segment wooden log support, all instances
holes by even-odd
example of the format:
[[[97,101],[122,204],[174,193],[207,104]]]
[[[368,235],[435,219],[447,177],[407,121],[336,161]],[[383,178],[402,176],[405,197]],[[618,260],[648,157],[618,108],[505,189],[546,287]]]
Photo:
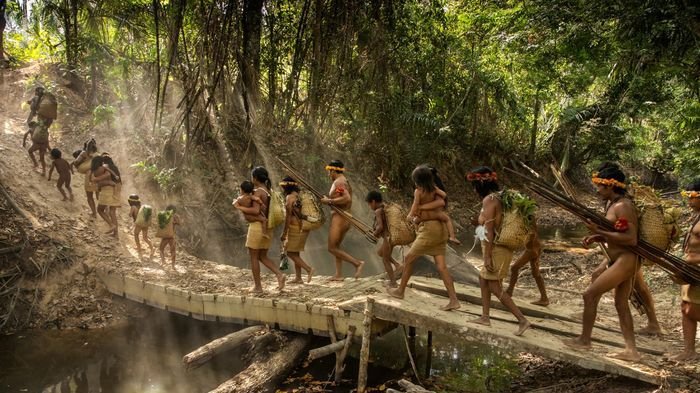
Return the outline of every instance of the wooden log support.
[[[310,350],[308,356],[308,360],[312,361],[332,354],[340,351],[344,348],[347,338],[342,340],[334,342],[325,346],[317,348]]]
[[[186,370],[190,370],[195,369],[201,366],[218,354],[237,348],[248,341],[249,339],[257,334],[266,330],[265,326],[259,325],[246,328],[214,340],[207,344],[196,349],[183,357],[183,364]]]
[[[373,315],[374,304],[375,302],[374,298],[368,297],[366,303],[364,313],[363,328],[362,345],[360,355],[360,361],[358,379],[358,386],[357,393],[365,393],[367,382],[367,372],[369,357],[371,334],[371,330]]]
[[[264,340],[274,342],[255,350],[251,364],[244,370],[231,379],[226,381],[209,393],[270,393],[276,391],[276,387],[289,373],[295,366],[303,355],[304,351],[310,340],[309,335],[284,335],[280,333],[262,335],[262,338],[277,336],[278,340]],[[273,345],[275,341],[280,345]]]
[[[336,386],[341,383],[342,379],[342,375],[345,367],[344,364],[345,359],[349,350],[349,348],[354,338],[356,327],[352,325],[348,327],[348,333],[344,341],[344,346],[340,353],[336,358],[335,381]]]
[[[329,332],[329,336],[332,343],[336,343],[337,341],[337,334],[336,332],[334,319],[333,315],[328,315],[327,317],[327,321]]]

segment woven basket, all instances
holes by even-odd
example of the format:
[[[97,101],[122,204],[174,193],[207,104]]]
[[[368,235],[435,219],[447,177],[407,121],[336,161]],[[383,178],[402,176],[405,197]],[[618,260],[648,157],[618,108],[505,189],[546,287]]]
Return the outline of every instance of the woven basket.
[[[267,224],[268,229],[272,229],[284,223],[286,218],[285,208],[285,204],[284,199],[280,193],[276,191],[272,191],[269,195],[269,204],[267,220],[268,226]]]
[[[155,236],[159,238],[172,238],[175,236],[174,225],[174,213],[168,214],[168,211],[162,211],[157,214],[157,228]],[[162,222],[165,224],[161,226]]]
[[[134,225],[140,228],[148,228],[150,224],[153,214],[153,208],[149,205],[144,205],[139,208]]]
[[[519,250],[524,248],[529,234],[529,230],[522,216],[515,210],[504,212],[500,230],[496,235],[494,243],[508,248],[512,250]]]
[[[325,216],[324,212],[315,196],[311,193],[303,189],[299,194],[299,196],[301,203],[301,210],[302,216],[310,218],[315,222],[308,221],[307,219],[302,220],[302,230],[309,231],[320,228],[325,223]]]
[[[669,245],[669,235],[668,230],[664,224],[664,215],[660,206],[653,207],[651,206],[646,206],[639,209],[639,228],[640,238],[650,244],[664,251],[666,251]],[[643,264],[648,265],[653,263],[643,258]]]
[[[87,158],[77,167],[77,171],[82,174],[84,174],[90,171],[91,169],[91,159]]]
[[[384,208],[390,243],[392,246],[401,245],[406,245],[411,243],[415,240],[416,236],[414,225],[407,220],[407,211],[397,204],[393,203],[387,203]]]
[[[49,93],[44,93],[39,103],[39,106],[37,110],[37,114],[42,117],[50,119],[57,119],[57,103],[56,98],[53,94]]]
[[[33,133],[31,138],[34,143],[48,143],[49,141],[49,132],[47,127],[42,124],[40,124],[40,125],[36,127]]]

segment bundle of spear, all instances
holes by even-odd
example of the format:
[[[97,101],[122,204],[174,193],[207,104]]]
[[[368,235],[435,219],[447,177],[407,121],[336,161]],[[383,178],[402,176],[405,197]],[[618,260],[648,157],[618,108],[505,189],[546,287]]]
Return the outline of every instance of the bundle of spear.
[[[609,221],[603,216],[590,209],[578,202],[562,194],[557,190],[540,180],[512,169],[505,169],[526,181],[526,187],[551,202],[567,210],[578,217],[586,221],[589,221],[608,231],[614,231],[614,224]],[[645,241],[640,239],[636,246],[629,247],[630,250],[641,257],[659,265],[663,270],[682,281],[692,285],[700,285],[700,267],[687,264],[685,261],[654,246]]]
[[[372,228],[367,224],[353,216],[348,212],[339,208],[336,206],[330,205],[331,209],[342,216],[364,235],[369,241],[376,244],[378,239],[374,236]],[[324,197],[324,195],[318,191],[307,181],[292,167],[279,158],[276,158],[282,166],[284,170],[300,184],[317,198],[320,199]]]

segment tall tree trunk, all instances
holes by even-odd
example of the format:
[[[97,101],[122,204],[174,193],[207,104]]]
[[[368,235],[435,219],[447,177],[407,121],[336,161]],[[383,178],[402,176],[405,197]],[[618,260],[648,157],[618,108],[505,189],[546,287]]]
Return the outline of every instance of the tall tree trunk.
[[[0,62],[1,64],[5,57],[4,54],[4,32],[6,25],[5,12],[6,4],[6,0],[0,0]]]
[[[535,94],[535,100],[533,114],[533,122],[530,134],[530,138],[529,155],[530,159],[535,159],[537,137],[538,127],[538,122],[541,104],[539,95],[540,93],[539,88]]]
[[[274,118],[274,111],[277,98],[277,72],[278,54],[276,33],[275,29],[276,17],[276,13],[279,8],[279,1],[277,1],[275,5],[272,5],[273,1],[267,3],[268,26],[269,30],[270,54],[270,62],[268,66],[268,104],[270,113]]]
[[[317,123],[319,105],[321,100],[321,81],[322,43],[323,39],[321,33],[321,23],[323,19],[324,0],[316,0],[314,8],[314,22],[312,31],[313,49],[313,54],[311,68],[310,72],[311,74],[310,78],[311,80],[309,92],[309,123],[312,129],[316,129],[318,122]]]
[[[159,26],[159,0],[153,0],[152,5],[154,18],[155,30],[156,58],[156,102],[154,114],[153,125],[153,131],[155,134],[157,123],[157,109],[161,98],[160,96],[161,76],[160,63]]]
[[[246,89],[254,95],[257,90],[257,85],[260,68],[260,49],[262,22],[262,12],[263,0],[244,0],[244,9],[242,21],[243,41],[243,54],[244,68],[241,70]]]

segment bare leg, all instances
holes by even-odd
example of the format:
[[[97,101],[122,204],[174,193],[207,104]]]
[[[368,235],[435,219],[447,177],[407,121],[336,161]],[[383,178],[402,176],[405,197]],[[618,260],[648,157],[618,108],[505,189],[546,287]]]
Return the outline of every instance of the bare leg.
[[[167,244],[168,239],[164,238],[161,238],[159,249],[160,255],[161,265],[165,266],[165,260],[164,251]]]
[[[261,283],[260,260],[260,254],[261,250],[249,249],[249,251],[251,262],[251,269],[253,277],[254,285],[252,292],[255,293],[262,293],[263,289]]]
[[[395,289],[387,289],[388,294],[399,299],[403,299],[406,288],[409,280],[412,275],[413,271],[413,265],[418,256],[410,254],[405,255],[404,264],[404,269],[399,286]]]
[[[108,206],[104,205],[98,205],[97,207],[97,211],[101,218],[112,228],[112,224],[110,216],[107,212]],[[107,233],[109,233],[112,231],[110,230],[111,231]]]
[[[535,281],[537,286],[540,293],[540,299],[530,303],[532,304],[542,306],[549,306],[549,300],[547,295],[543,278],[540,271],[539,254],[536,258],[530,261],[532,275]]]
[[[453,279],[448,271],[444,255],[438,255],[434,257],[437,269],[446,288],[448,293],[449,302],[446,306],[440,307],[441,310],[446,311],[456,310],[461,307],[455,291]]]
[[[358,278],[362,271],[364,261],[361,261],[353,257],[339,247],[350,227],[350,223],[338,214],[334,213],[331,218],[330,230],[328,240],[328,250],[335,258],[336,273],[332,280],[342,280],[342,261],[346,261],[352,264],[356,268],[355,278]]]
[[[506,290],[507,294],[512,297],[514,289],[519,277],[520,270],[523,266],[534,258],[536,258],[536,254],[527,248],[524,253],[511,265],[510,270],[510,276],[508,288]]]
[[[109,210],[110,218],[112,225],[112,234],[114,237],[118,237],[118,222],[116,213],[117,207],[111,206],[110,206]],[[172,247],[174,247],[174,241],[173,239],[173,243]]]
[[[387,275],[388,281],[389,286],[393,288],[397,287],[396,280],[394,275],[394,271],[392,265],[392,259],[390,255],[391,250],[386,250],[390,247],[388,239],[384,238],[377,251],[377,253],[382,259],[383,264]]]
[[[94,218],[96,218],[97,214],[96,210],[95,201],[93,196],[93,192],[86,191],[86,195],[89,207],[90,207],[92,214],[90,215]]]
[[[699,357],[696,351],[696,345],[695,345],[698,321],[700,321],[700,305],[694,304],[684,301],[681,303],[684,349],[682,352],[672,357],[671,360],[686,361],[698,359]]]
[[[142,234],[142,237],[145,243],[148,244],[148,245],[150,249],[150,258],[152,258],[154,253],[154,247],[148,236],[148,228],[145,228],[141,230]]]
[[[308,273],[308,282],[310,282],[313,270],[301,257],[299,252],[288,252],[287,254],[293,261],[295,265],[296,279],[292,282],[297,283],[302,283],[301,271],[302,269]]]
[[[500,301],[517,319],[519,323],[519,329],[514,334],[518,336],[522,335],[531,325],[519,308],[515,304],[512,299],[507,293],[503,291],[501,281],[499,280],[486,280],[489,287],[490,292],[494,294]]]
[[[278,282],[278,289],[281,290],[284,288],[286,280],[286,276],[279,270],[278,266],[271,261],[267,255],[268,250],[259,250],[259,254],[260,262],[271,271],[276,275]]]
[[[46,176],[46,169],[45,154],[45,150],[43,149],[39,149],[39,156],[41,164],[42,170],[42,175],[45,176]]]
[[[625,256],[634,257],[633,255],[624,255],[618,258],[616,262],[593,281],[583,293],[584,307],[583,315],[582,332],[580,336],[574,339],[562,340],[567,345],[579,349],[590,349],[591,345],[591,338],[593,327],[597,313],[597,308],[600,297],[634,275],[636,267],[636,262],[624,259]]]
[[[175,271],[176,267],[176,263],[175,265],[176,259],[176,242],[174,237],[172,238],[170,238],[170,247],[171,255],[172,267]]]
[[[36,169],[38,167],[38,163],[34,154],[34,150],[35,152],[37,149],[35,145],[32,145],[28,150],[28,154],[33,163],[33,167]]]
[[[136,246],[139,256],[141,256],[142,251],[140,242],[139,237],[139,233],[141,232],[141,228],[137,227],[139,226],[134,226],[134,230],[133,233]]]
[[[633,320],[629,303],[629,297],[633,287],[632,278],[629,278],[618,285],[615,290],[615,304],[619,317],[621,329],[625,343],[625,348],[623,351],[614,353],[607,355],[617,359],[636,362],[642,358],[637,351],[636,347]]]
[[[447,228],[448,232],[448,242],[455,245],[461,245],[461,241],[459,241],[456,237],[454,226],[452,222],[452,221],[447,213],[444,213],[444,218],[443,218]]]
[[[61,194],[63,198],[62,201],[64,201],[68,200],[68,198],[66,194],[63,190],[61,186],[61,182],[59,181],[57,184],[57,188]]]
[[[641,298],[641,301],[645,308],[648,319],[648,325],[638,330],[639,334],[655,335],[664,334],[658,321],[655,309],[655,304],[652,295],[648,286],[644,279],[642,269],[640,267],[637,271],[634,283],[634,287]]]
[[[470,321],[472,322],[486,326],[490,326],[490,313],[491,297],[491,293],[488,281],[481,277],[479,277],[480,289],[481,289],[482,309],[482,314],[480,318]]]
[[[74,199],[74,198],[71,186],[70,187],[70,183],[67,183],[66,186],[66,188],[68,192],[70,201],[73,201]]]

